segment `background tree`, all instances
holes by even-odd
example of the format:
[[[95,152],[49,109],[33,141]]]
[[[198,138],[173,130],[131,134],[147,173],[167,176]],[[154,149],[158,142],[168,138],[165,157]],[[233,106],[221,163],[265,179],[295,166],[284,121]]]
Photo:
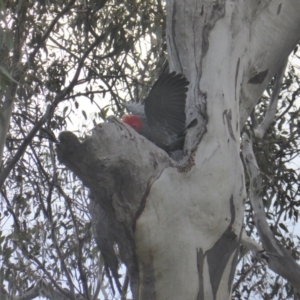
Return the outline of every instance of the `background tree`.
[[[147,92],[142,83],[148,85],[154,80],[165,57],[165,9],[160,1],[125,1],[71,1],[67,3],[46,1],[2,1],[1,6],[1,109],[1,132],[2,150],[5,145],[0,181],[2,186],[1,278],[3,285],[1,297],[20,299],[22,295],[32,300],[39,295],[54,299],[94,299],[101,296],[110,299],[114,297],[107,287],[104,265],[92,236],[88,193],[79,180],[56,161],[53,142],[60,131],[77,122],[79,116],[91,119],[95,124],[106,120],[109,108],[115,115],[123,114],[121,101],[142,98]],[[227,34],[222,35],[222,48],[215,42],[216,38],[211,32],[220,32],[220,24],[231,12],[230,3],[220,3],[214,7],[202,1],[194,10],[189,3],[187,13],[197,12],[193,18],[184,16],[180,4],[169,3],[169,30],[173,29],[180,44],[169,31],[169,55],[172,68],[183,72],[191,82],[188,113],[195,109],[192,93],[201,77],[210,86],[210,93],[204,94],[201,86],[200,94],[203,100],[208,94],[207,111],[203,101],[198,110],[199,125],[188,137],[187,150],[194,150],[199,140],[194,136],[203,134],[207,122],[208,132],[218,132],[210,129],[210,123],[220,129],[225,123],[231,137],[233,133],[237,142],[239,135],[228,124],[237,118],[233,109],[221,112],[220,86],[224,89],[226,98],[233,92],[232,82],[244,82],[246,95],[236,93],[240,99],[253,99],[250,106],[241,106],[240,115],[242,120],[237,132],[253,134],[254,149],[262,177],[262,197],[269,223],[276,238],[297,260],[299,256],[299,239],[290,229],[290,224],[298,221],[298,172],[295,158],[298,154],[298,109],[295,103],[300,90],[296,67],[289,65],[282,86],[277,113],[275,119],[269,113],[275,111],[282,66],[299,39],[296,1],[288,1],[284,4],[255,1],[244,8],[238,3],[234,4],[238,12],[249,12],[249,26],[254,32],[251,42],[245,42],[240,31],[240,20],[232,16],[238,37],[233,44],[242,52],[245,46],[252,48],[245,56],[238,60],[236,54],[232,53],[232,61],[223,58],[232,42]],[[236,298],[253,297],[253,292],[269,299],[297,297],[293,287],[266,267],[273,260],[271,251],[261,252],[259,246],[245,237],[243,242],[254,252],[254,261],[242,246],[233,293]],[[202,39],[202,47],[198,47],[199,60],[190,59],[182,45],[194,33],[186,20],[194,21]],[[255,237],[257,233],[250,202],[246,202],[245,224],[247,233]],[[275,49],[283,55],[279,60],[271,62],[264,56],[256,58],[258,45],[272,53],[267,57],[278,57],[270,49]],[[255,178],[254,169],[246,179],[249,195]],[[240,68],[250,56],[252,64],[242,72],[236,73],[238,61]],[[228,82],[214,74],[221,66],[228,74]],[[200,216],[205,223],[213,224],[218,217],[208,218],[204,209]],[[201,178],[193,174],[193,168],[184,175],[191,183],[193,177],[198,183]],[[274,120],[266,133],[258,125],[267,120]],[[266,90],[245,126],[243,125],[265,87]],[[91,116],[85,109],[89,102],[98,107]],[[208,145],[205,134],[197,152],[205,157],[202,146]],[[189,284],[202,278],[185,278],[186,289],[193,292]],[[128,274],[122,282],[124,300],[128,285]],[[270,25],[266,35],[258,32],[265,23]],[[279,23],[281,30],[269,37],[273,27]],[[210,182],[206,189],[201,190],[202,198],[214,184]],[[190,262],[182,261],[182,266],[196,265],[194,258]],[[152,276],[150,269],[144,274],[145,281]],[[239,148],[236,141],[234,162],[236,162]],[[202,75],[194,68],[201,62]],[[147,143],[146,151],[158,151]],[[216,172],[220,172],[220,158],[216,163]],[[179,262],[179,258],[175,256],[170,265]],[[208,23],[198,18],[204,14]],[[159,159],[165,160],[165,154],[160,153]],[[269,11],[273,12],[271,20],[267,18]],[[135,139],[140,140],[139,136],[131,132]],[[166,279],[174,285],[173,277]],[[150,295],[151,287],[143,293]],[[225,168],[226,172],[233,172],[232,168]],[[278,23],[272,21],[277,14]],[[196,154],[195,164],[200,166]],[[88,128],[83,127],[80,136]],[[213,114],[209,107],[215,107]],[[173,273],[180,278],[180,272]],[[177,219],[173,211],[171,217]],[[264,37],[258,44],[259,37]],[[251,161],[248,166],[251,172]]]

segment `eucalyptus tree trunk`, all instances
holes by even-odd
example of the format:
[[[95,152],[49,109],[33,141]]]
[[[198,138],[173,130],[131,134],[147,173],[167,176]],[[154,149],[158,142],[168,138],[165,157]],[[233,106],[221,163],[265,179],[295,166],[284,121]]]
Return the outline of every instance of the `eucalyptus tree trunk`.
[[[66,132],[61,134],[58,149],[58,158],[75,172],[91,192],[91,211],[96,241],[105,258],[113,276],[117,283],[117,259],[113,246],[118,245],[120,258],[128,267],[132,291],[134,299],[198,299],[230,299],[237,258],[241,240],[245,197],[245,171],[240,157],[241,131],[246,121],[268,83],[277,72],[282,69],[288,56],[300,39],[300,6],[298,0],[249,1],[167,0],[167,36],[169,60],[171,69],[184,74],[190,82],[186,107],[187,123],[196,118],[199,123],[187,132],[183,159],[179,162],[173,160],[163,151],[115,118],[111,118],[108,123],[98,125],[91,136],[81,144],[73,134]]]

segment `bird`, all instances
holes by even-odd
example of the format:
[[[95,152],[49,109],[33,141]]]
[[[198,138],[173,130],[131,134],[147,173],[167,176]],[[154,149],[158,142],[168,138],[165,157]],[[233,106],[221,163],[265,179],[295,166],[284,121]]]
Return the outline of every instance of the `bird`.
[[[131,114],[126,114],[122,117],[122,121],[129,125],[142,135],[159,147],[169,153],[173,151],[184,149],[183,148],[186,130],[190,125],[186,128],[186,116],[185,112],[186,96],[188,89],[189,82],[183,74],[176,74],[176,72],[169,72],[169,67],[166,62],[161,73],[151,89],[148,95],[142,103],[128,103],[124,104],[127,110]]]

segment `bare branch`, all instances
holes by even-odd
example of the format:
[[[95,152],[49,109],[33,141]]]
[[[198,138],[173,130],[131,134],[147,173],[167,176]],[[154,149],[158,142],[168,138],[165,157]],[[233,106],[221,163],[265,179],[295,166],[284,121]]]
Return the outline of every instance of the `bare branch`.
[[[266,251],[268,265],[272,270],[286,279],[300,292],[300,268],[291,255],[274,237],[272,232],[268,225],[262,200],[262,180],[258,166],[253,152],[251,140],[245,133],[242,140],[242,150],[245,163],[250,179],[249,195],[254,213],[253,214],[254,221],[260,237],[262,244]]]

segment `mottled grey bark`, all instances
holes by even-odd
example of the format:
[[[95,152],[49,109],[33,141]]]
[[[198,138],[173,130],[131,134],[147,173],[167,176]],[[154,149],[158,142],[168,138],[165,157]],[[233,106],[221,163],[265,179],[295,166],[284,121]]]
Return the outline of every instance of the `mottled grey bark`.
[[[161,150],[145,139],[140,137],[135,131],[112,117],[111,122],[98,125],[93,131],[92,136],[87,138],[81,143],[72,132],[62,132],[59,137],[60,141],[57,147],[57,153],[59,161],[64,164],[77,175],[90,190],[90,210],[95,238],[98,246],[118,286],[118,259],[114,249],[114,245],[118,246],[121,258],[129,270],[132,290],[136,300],[138,296],[139,278],[139,270],[135,254],[134,229],[136,219],[143,210],[148,192],[152,183],[161,173],[165,167],[172,165],[172,161],[165,152]]]

